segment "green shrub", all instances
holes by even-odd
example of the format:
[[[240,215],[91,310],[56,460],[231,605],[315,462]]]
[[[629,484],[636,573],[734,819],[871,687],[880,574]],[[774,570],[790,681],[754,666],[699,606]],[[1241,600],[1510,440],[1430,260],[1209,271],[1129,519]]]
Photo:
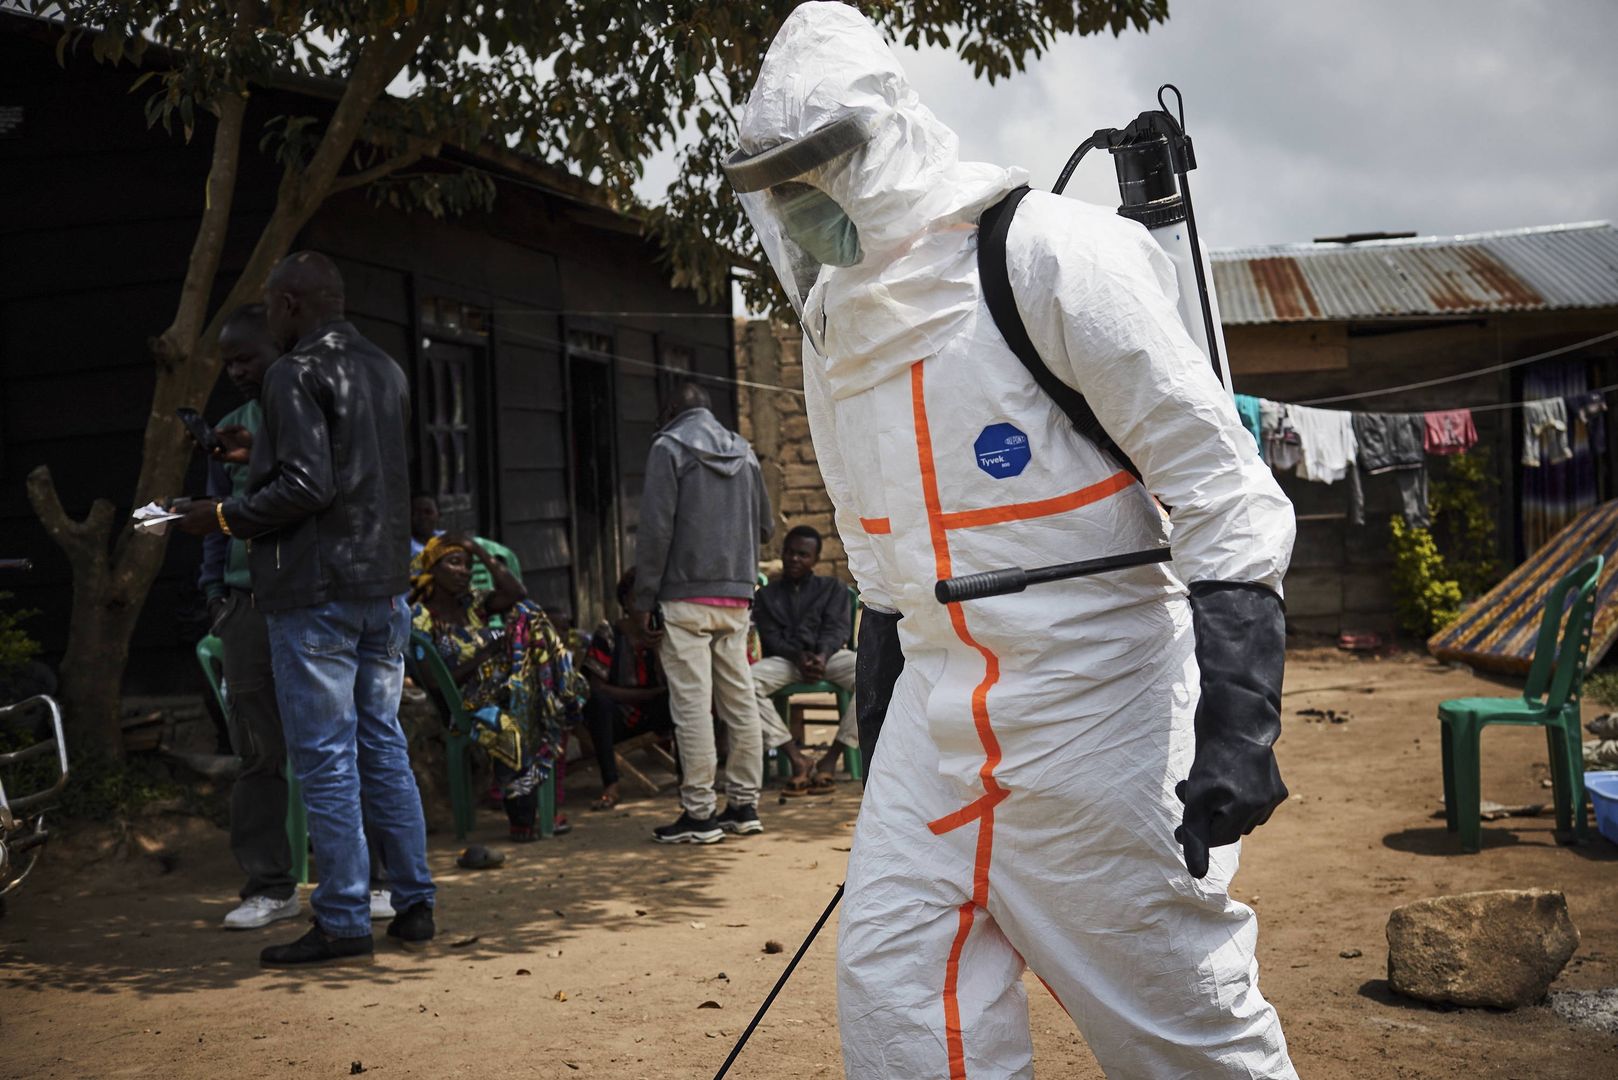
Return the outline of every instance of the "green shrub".
[[[1591,672],[1585,679],[1583,685],[1584,694],[1608,708],[1618,709],[1618,670],[1607,669]]]
[[[188,789],[174,781],[163,763],[146,756],[120,761],[108,757],[79,754],[70,760],[69,781],[56,802],[56,814],[64,818],[112,823],[131,819],[152,802],[188,795]],[[38,757],[5,770],[0,779],[9,795],[19,796],[47,789],[55,780],[58,771],[54,757]],[[35,743],[34,735],[14,731],[0,731],[0,752],[11,752]]]
[[[0,610],[0,676],[11,674],[19,670],[41,652],[41,644],[22,628],[22,623],[38,613],[35,609],[26,609],[17,611]],[[0,602],[12,600],[13,594],[0,591]]]
[[[1391,520],[1395,612],[1400,628],[1424,639],[1455,619],[1460,614],[1463,598],[1461,586],[1449,573],[1432,535],[1427,529],[1408,525],[1402,515],[1394,515]]]
[[[1448,576],[1457,582],[1465,599],[1472,599],[1485,593],[1501,580],[1503,572],[1497,549],[1496,514],[1491,493],[1499,482],[1489,468],[1489,450],[1480,446],[1466,453],[1441,459],[1443,466],[1433,465],[1435,473],[1429,502],[1433,520],[1432,531],[1443,556]]]

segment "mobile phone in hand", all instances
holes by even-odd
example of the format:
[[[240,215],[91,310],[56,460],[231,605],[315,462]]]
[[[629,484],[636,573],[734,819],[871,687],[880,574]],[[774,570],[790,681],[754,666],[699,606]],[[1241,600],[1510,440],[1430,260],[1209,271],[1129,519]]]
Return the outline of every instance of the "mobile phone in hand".
[[[650,615],[648,623],[649,627],[652,632],[662,632],[665,628],[665,622],[663,613],[660,605],[654,605]]]
[[[176,414],[195,442],[206,452],[211,454],[219,449],[220,444],[213,430],[201,417],[197,410],[187,407],[176,408]]]

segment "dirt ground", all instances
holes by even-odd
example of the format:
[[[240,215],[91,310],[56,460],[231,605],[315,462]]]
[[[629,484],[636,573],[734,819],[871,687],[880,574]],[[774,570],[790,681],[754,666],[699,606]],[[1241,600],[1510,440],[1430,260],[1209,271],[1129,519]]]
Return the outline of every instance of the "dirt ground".
[[[238,884],[222,831],[194,819],[176,834],[166,864],[150,858],[83,864],[76,844],[64,844],[15,898],[0,928],[0,1072],[9,1077],[167,1077],[274,1076],[703,1078],[711,1075],[842,877],[860,792],[854,783],[823,799],[763,803],[767,834],[704,848],[654,848],[646,832],[676,812],[672,795],[631,801],[609,816],[582,811],[595,782],[587,771],[571,780],[574,833],[518,849],[503,845],[497,814],[483,810],[477,838],[511,851],[504,869],[478,873],[455,869],[456,842],[442,831],[430,839],[440,889],[438,943],[415,955],[379,944],[374,964],[294,973],[260,970],[257,949],[302,932],[301,922],[237,934],[217,929]],[[1422,897],[1488,888],[1540,886],[1564,890],[1584,941],[1557,988],[1618,987],[1618,848],[1599,839],[1580,849],[1557,847],[1546,816],[1486,823],[1483,853],[1463,857],[1441,822],[1436,703],[1443,698],[1511,689],[1416,657],[1360,660],[1320,650],[1294,655],[1289,666],[1281,763],[1294,796],[1247,846],[1235,892],[1260,912],[1261,987],[1278,1007],[1303,1078],[1587,1078],[1618,1075],[1618,1037],[1573,1027],[1542,1006],[1511,1013],[1434,1008],[1393,997],[1385,986],[1385,921],[1392,906]],[[840,1076],[830,926],[731,1073],[736,1079]],[[1484,740],[1484,798],[1505,804],[1548,802],[1543,737],[1536,731],[1491,728]],[[1045,1078],[1102,1075],[1060,1008],[1030,979],[1036,1067]],[[1351,714],[1343,723],[1313,721],[1296,714],[1314,706]],[[764,954],[770,939],[786,943],[786,955]]]

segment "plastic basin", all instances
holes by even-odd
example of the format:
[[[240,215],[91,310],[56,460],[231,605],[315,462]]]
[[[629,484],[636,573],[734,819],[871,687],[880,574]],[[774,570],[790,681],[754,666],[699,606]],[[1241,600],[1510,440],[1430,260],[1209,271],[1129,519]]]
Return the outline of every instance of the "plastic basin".
[[[1618,771],[1600,771],[1584,773],[1584,782],[1594,810],[1598,831],[1611,842],[1618,844]]]

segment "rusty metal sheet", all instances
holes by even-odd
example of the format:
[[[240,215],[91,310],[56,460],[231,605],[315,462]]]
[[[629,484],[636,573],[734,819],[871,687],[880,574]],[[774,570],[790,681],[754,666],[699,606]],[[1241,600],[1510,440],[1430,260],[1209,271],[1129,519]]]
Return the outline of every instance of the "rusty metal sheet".
[[[1345,243],[1294,244],[1213,252],[1213,269],[1223,322],[1233,325],[1618,306],[1618,229],[1605,222],[1446,237],[1425,237]]]

